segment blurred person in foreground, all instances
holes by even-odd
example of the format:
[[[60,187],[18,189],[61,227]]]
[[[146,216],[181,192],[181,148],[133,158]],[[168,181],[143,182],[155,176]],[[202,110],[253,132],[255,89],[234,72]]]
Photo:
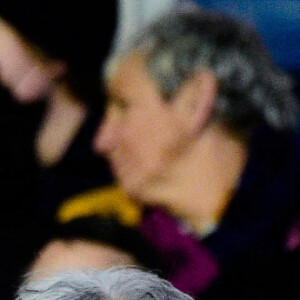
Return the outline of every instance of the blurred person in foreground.
[[[145,22],[144,14],[149,19],[167,8],[172,1],[167,0],[156,2],[138,5],[139,24],[132,25],[133,6],[123,1],[89,1],[71,4],[67,1],[12,0],[2,2],[0,9],[0,81],[8,95],[16,102],[0,100],[1,119],[5,133],[2,139],[6,141],[4,153],[0,162],[7,184],[5,184],[13,208],[2,212],[6,220],[1,228],[4,237],[10,232],[10,242],[6,238],[1,240],[7,254],[0,263],[3,273],[13,272],[22,273],[24,268],[43,244],[38,260],[45,267],[64,267],[64,261],[76,265],[78,261],[85,263],[90,262],[89,249],[101,257],[101,234],[96,238],[96,244],[78,242],[78,237],[85,230],[97,231],[95,222],[84,218],[88,216],[100,216],[99,232],[101,229],[101,217],[107,206],[115,206],[111,209],[114,215],[116,206],[123,209],[131,223],[135,221],[135,215],[123,205],[126,200],[116,186],[103,187],[112,184],[112,177],[103,158],[96,156],[91,149],[91,141],[103,110],[104,97],[101,81],[99,86],[100,69],[114,39],[116,47],[123,42],[124,37]],[[62,241],[52,233],[57,232],[55,227],[63,226],[75,218],[83,220],[84,225],[72,227],[74,240]],[[13,285],[16,280],[3,275],[1,292]],[[63,225],[61,218],[57,218],[64,203],[68,206],[63,215]],[[18,257],[12,266],[10,257]],[[89,221],[92,228],[85,228]],[[115,37],[115,26],[119,30]],[[60,261],[52,259],[58,255]],[[20,248],[25,249],[21,256]],[[124,4],[127,9],[123,12]]]
[[[35,0],[21,1],[5,1],[0,9],[0,33],[2,42],[0,48],[1,84],[8,89],[15,100],[22,104],[29,104],[45,100],[45,111],[35,141],[36,155],[42,166],[50,167],[57,163],[65,156],[80,128],[86,121],[88,115],[97,113],[100,118],[103,97],[103,93],[99,84],[99,69],[110,48],[116,23],[116,1],[101,6],[93,1],[88,1],[83,5],[75,4],[69,5],[68,1],[45,1],[41,3]],[[103,15],[108,17],[104,22]]]
[[[168,279],[178,288],[195,296],[205,295],[223,275],[240,268],[249,275],[244,282],[250,286],[241,287],[235,296],[235,289],[239,289],[233,279],[228,288],[228,299],[243,297],[269,297],[280,289],[280,284],[269,290],[268,280],[272,281],[275,275],[278,283],[286,276],[269,263],[268,275],[258,284],[254,282],[261,263],[265,258],[280,257],[286,253],[286,239],[292,223],[299,216],[299,160],[295,146],[294,130],[296,125],[298,107],[292,93],[292,82],[282,71],[275,66],[254,30],[221,14],[211,13],[189,5],[177,7],[144,29],[121,50],[112,53],[104,70],[108,99],[106,116],[97,133],[94,143],[96,152],[106,155],[117,179],[128,196],[147,207],[140,224],[140,230],[156,249],[162,265],[169,266]]]
[[[187,300],[192,298],[184,294],[175,288],[168,282],[160,278],[154,274],[131,268],[112,268],[104,271],[94,269],[81,270],[77,270],[70,272],[63,272],[55,274],[51,277],[40,279],[29,278],[20,288],[17,295],[16,300],[26,300],[41,299],[45,300],[49,299],[53,300],[64,299],[77,300],[75,299],[96,300],[148,300],[152,299],[163,300]]]
[[[136,228],[122,224],[116,217],[108,216],[94,216],[78,218],[70,221],[64,224],[58,224],[53,230],[52,237],[39,251],[23,273],[31,272],[40,273],[55,272],[65,270],[71,271],[75,269],[84,268],[107,269],[114,266],[125,265],[141,266],[147,269],[155,271],[163,275],[163,271],[158,264],[156,255],[153,248]]]
[[[1,189],[3,204],[1,212],[0,237],[1,250],[0,269],[0,299],[11,299],[11,291],[15,288],[16,278],[22,272],[25,265],[33,259],[33,254],[49,236],[52,232],[51,223],[55,221],[56,207],[65,199],[88,189],[101,187],[111,183],[111,175],[104,160],[91,152],[91,141],[103,110],[104,95],[99,84],[99,68],[111,46],[116,20],[116,1],[102,3],[89,0],[83,3],[71,3],[67,1],[39,1],[33,0],[23,1],[1,1],[0,12],[0,80],[1,84],[0,115],[0,136],[2,143],[0,154],[0,163]]]

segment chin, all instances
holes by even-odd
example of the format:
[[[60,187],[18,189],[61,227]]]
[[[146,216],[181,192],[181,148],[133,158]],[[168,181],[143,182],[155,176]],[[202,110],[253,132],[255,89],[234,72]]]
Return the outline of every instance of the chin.
[[[124,191],[129,197],[136,198],[140,198],[143,193],[142,192],[143,190],[142,185],[139,180],[133,180],[127,177],[126,179],[120,179],[119,182],[121,186]]]
[[[135,184],[124,181],[120,181],[121,186],[125,193],[131,197],[133,197],[138,194],[139,194],[138,191],[137,185]]]

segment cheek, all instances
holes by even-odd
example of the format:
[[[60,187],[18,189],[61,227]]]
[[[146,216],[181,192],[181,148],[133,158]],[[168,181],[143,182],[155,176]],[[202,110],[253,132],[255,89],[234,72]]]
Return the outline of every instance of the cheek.
[[[176,121],[172,119],[171,122],[166,122],[165,126],[159,126],[153,133],[151,141],[148,147],[148,167],[156,170],[154,171],[163,176],[164,172],[168,171],[171,166],[179,159],[181,155],[184,151],[189,142],[186,133],[182,127]]]
[[[168,129],[158,125],[151,124],[148,128],[136,133],[135,140],[137,141],[136,144],[131,146],[132,152],[132,163],[135,168],[139,170],[143,173],[151,175],[162,173],[166,163],[171,154],[172,150],[172,141],[174,137]]]
[[[149,137],[148,133],[141,130],[141,127],[135,128],[132,126],[126,126],[123,131],[121,137],[118,141],[118,145],[114,151],[113,155],[114,161],[118,170],[118,177],[126,181],[133,178],[137,179],[142,176],[150,169],[153,162],[151,158],[154,156],[153,150],[156,150],[152,147],[152,143]]]
[[[169,165],[174,159],[175,155],[179,150],[184,140],[183,135],[184,135],[183,131],[176,120],[168,114],[160,115],[156,114],[154,115],[138,113],[135,116],[131,115],[130,118],[131,122],[126,124],[123,128],[122,137],[120,141],[118,149],[119,161],[124,163],[128,172],[132,171],[132,176],[143,177],[147,177],[156,176],[163,173]]]

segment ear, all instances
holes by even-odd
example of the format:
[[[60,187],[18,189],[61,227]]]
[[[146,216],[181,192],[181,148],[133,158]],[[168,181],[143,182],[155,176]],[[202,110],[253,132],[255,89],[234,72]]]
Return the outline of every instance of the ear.
[[[197,73],[183,85],[176,97],[178,102],[178,107],[176,108],[180,110],[181,116],[185,116],[185,120],[187,124],[188,128],[191,132],[196,134],[203,128],[204,128],[211,116],[217,97],[218,87],[218,83],[216,78],[212,72],[208,70],[204,70],[198,73]]]

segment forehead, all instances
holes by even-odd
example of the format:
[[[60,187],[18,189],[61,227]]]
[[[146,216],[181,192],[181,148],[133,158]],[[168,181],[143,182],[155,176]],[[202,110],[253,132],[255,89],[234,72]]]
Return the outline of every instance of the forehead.
[[[160,93],[155,81],[147,69],[143,55],[139,53],[133,53],[129,54],[122,58],[115,68],[114,72],[107,82],[107,88],[109,97],[123,97],[127,99],[137,99],[144,95],[148,95],[148,97],[154,96],[158,97]]]

